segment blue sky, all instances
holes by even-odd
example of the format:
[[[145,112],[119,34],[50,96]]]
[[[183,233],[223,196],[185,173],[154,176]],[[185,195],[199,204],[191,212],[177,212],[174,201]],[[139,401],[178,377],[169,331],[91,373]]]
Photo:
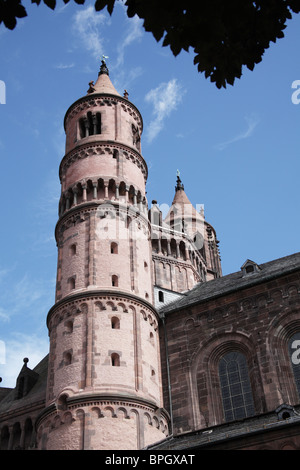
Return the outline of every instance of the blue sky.
[[[150,33],[145,33],[139,19],[128,19],[122,6],[118,4],[111,18],[106,12],[94,13],[92,0],[82,7],[71,3],[66,6],[60,0],[54,12],[45,6],[31,5],[29,0],[24,2],[29,16],[19,21],[15,31],[9,31],[0,25],[0,79],[6,84],[6,104],[0,104],[0,163],[2,200],[1,213],[0,286],[0,375],[3,379],[1,386],[13,386],[25,356],[29,358],[29,367],[34,367],[48,351],[47,314],[54,302],[57,253],[54,236],[60,190],[58,167],[64,153],[63,117],[68,107],[87,92],[89,80],[96,80],[102,54],[107,55],[111,79],[120,94],[127,88],[130,100],[141,110],[144,121],[142,152],[149,169],[147,192],[149,204],[155,198],[159,204],[172,204],[177,168],[193,205],[204,205],[206,219],[215,227],[220,243],[223,274],[238,271],[247,258],[262,263],[299,251],[299,139],[300,105],[292,103],[293,82],[300,79],[299,49],[300,43],[300,15],[288,23],[284,38],[267,50],[263,60],[252,72],[245,70],[241,80],[237,80],[234,86],[219,90],[199,73],[193,63],[193,53],[182,52],[176,59],[169,50],[158,44]]]

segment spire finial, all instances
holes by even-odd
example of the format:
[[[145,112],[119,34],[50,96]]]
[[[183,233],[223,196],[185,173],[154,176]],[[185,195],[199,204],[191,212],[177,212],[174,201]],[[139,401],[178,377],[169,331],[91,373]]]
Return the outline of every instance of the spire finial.
[[[181,181],[180,176],[180,172],[177,168],[177,186],[176,184],[175,189],[176,191],[180,190],[184,190],[184,186]]]
[[[105,74],[109,75],[109,71],[107,67],[105,59],[109,58],[108,56],[102,55],[101,65],[100,70],[98,75]]]

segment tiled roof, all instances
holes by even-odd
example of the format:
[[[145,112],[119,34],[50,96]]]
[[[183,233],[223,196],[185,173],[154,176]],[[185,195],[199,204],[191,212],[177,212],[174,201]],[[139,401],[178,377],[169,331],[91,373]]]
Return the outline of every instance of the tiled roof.
[[[198,284],[181,298],[169,304],[160,310],[160,314],[169,314],[192,305],[225,295],[235,291],[250,287],[272,279],[295,271],[300,269],[300,252],[295,254],[274,260],[270,262],[259,265],[259,269],[252,273],[246,274],[244,270],[212,280]]]

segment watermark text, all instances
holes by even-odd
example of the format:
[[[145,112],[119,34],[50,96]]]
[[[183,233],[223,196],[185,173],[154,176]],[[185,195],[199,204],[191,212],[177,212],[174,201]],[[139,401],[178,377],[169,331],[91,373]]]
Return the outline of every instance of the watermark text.
[[[4,81],[2,80],[0,80],[0,104],[6,104],[6,85]]]

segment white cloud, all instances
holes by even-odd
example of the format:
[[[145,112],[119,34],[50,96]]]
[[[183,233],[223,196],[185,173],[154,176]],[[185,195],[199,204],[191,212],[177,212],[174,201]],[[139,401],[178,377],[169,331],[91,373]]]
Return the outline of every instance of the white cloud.
[[[226,141],[217,145],[216,148],[219,150],[223,150],[229,145],[238,141],[245,139],[249,137],[253,134],[254,129],[255,129],[259,122],[258,118],[254,116],[249,116],[251,117],[245,117],[246,123],[247,123],[247,127],[245,131]]]
[[[121,42],[118,46],[117,51],[117,60],[116,67],[121,66],[124,62],[125,49],[131,45],[135,42],[142,38],[144,32],[142,27],[143,21],[138,16],[134,16],[128,20],[128,28]]]
[[[173,79],[166,83],[161,83],[157,88],[150,90],[145,97],[145,101],[153,105],[153,114],[154,118],[150,123],[148,127],[146,137],[148,142],[151,142],[158,134],[162,130],[165,121],[169,116],[177,107],[180,102],[181,102],[184,92],[181,86],[177,81],[177,79]]]
[[[101,35],[100,30],[100,26],[104,25],[108,22],[110,22],[106,15],[95,11],[94,6],[90,6],[84,10],[79,10],[74,16],[74,21],[73,30],[76,36],[80,39],[81,43],[85,48],[89,52],[96,58],[100,59],[99,58],[104,52],[104,39]]]
[[[55,66],[54,67],[54,68],[62,70],[72,68],[76,65],[73,63],[69,64],[59,64]]]

